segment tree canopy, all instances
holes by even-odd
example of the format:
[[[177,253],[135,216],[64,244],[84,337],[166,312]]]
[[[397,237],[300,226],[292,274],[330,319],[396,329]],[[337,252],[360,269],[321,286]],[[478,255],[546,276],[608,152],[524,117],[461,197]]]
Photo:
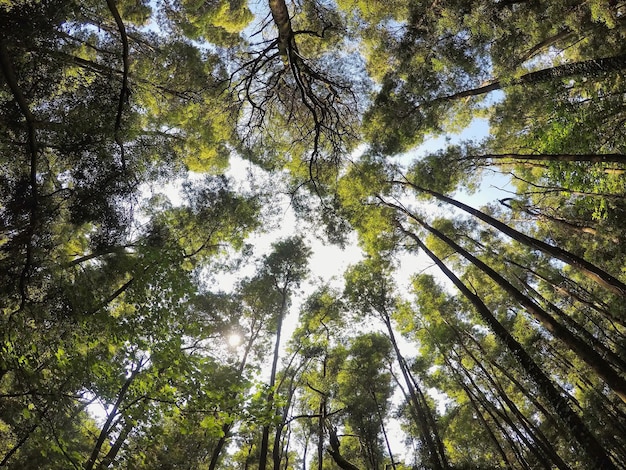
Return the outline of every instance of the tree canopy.
[[[626,3],[619,0],[501,1],[221,0],[0,0],[0,467],[15,469],[85,469],[369,470],[514,468],[518,469],[618,469],[626,466]],[[327,245],[360,251],[347,265],[317,256]],[[472,124],[485,130],[470,141],[456,137]],[[491,202],[479,208],[474,193],[487,194]],[[485,179],[495,177],[506,188],[488,188]],[[321,266],[336,268],[335,277],[323,278]]]

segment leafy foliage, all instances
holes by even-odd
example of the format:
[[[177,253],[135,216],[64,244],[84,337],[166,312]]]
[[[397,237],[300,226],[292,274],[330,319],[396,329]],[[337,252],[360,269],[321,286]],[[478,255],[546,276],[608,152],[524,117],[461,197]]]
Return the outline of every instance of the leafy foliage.
[[[282,469],[481,468],[626,468],[625,178],[625,4],[619,1],[441,1],[270,0],[266,2],[173,0],[42,1],[0,0],[0,445],[0,466],[10,468],[113,468]],[[317,242],[347,243],[357,239],[365,259],[347,268],[342,279],[318,279],[309,259]],[[495,172],[512,182],[510,194],[484,208],[471,207],[464,194],[483,189],[481,177]],[[478,118],[489,124],[489,137],[427,149],[418,146],[435,136],[453,136]],[[299,235],[282,226],[281,239],[260,248],[288,198]],[[244,162],[249,178],[235,172]]]

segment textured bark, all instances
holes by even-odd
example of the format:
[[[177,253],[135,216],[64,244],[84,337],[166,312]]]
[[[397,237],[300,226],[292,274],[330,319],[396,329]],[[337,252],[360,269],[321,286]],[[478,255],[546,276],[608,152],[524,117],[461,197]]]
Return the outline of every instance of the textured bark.
[[[269,5],[274,23],[278,30],[278,47],[280,55],[286,58],[290,58],[295,50],[294,33],[292,29],[289,13],[285,0],[269,0]]]

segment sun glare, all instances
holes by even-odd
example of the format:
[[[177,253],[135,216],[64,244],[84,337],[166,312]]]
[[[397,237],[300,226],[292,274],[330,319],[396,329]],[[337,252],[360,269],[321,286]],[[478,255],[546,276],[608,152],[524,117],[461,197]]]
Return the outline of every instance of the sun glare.
[[[233,333],[228,336],[228,342],[229,346],[234,347],[235,347],[239,346],[242,342],[242,338],[240,334],[236,333]]]

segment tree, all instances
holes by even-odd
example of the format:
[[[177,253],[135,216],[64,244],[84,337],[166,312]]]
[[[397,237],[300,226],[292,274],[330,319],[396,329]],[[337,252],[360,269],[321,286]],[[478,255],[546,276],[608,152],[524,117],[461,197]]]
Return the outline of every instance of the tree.
[[[298,2],[282,0],[264,2],[167,0],[43,1],[0,1],[0,300],[0,466],[68,468],[266,468],[270,452],[274,470],[305,468],[396,468],[574,468],[583,465],[611,468],[626,466],[624,274],[624,93],[624,4],[611,0],[424,2],[396,0],[382,4],[352,0]],[[309,250],[302,236],[280,240],[266,253],[253,251],[250,235],[267,231],[286,192],[302,233],[345,245],[355,234],[366,256],[339,280],[309,280],[315,292],[303,303],[293,338],[285,338],[285,325],[308,271]],[[414,147],[430,137],[458,132],[475,118],[488,120],[491,134],[485,140],[443,146],[424,155]],[[513,190],[496,204],[477,209],[462,194],[481,187],[481,176],[492,170],[511,179]],[[414,450],[411,462],[392,454],[389,421],[400,421]],[[243,158],[251,177],[231,176]],[[405,267],[414,262],[414,280],[400,279]],[[236,279],[232,288],[222,285],[225,274]],[[241,337],[241,345],[229,344],[230,335]],[[182,188],[170,201],[169,187]]]
[[[389,269],[382,260],[370,259],[361,264],[353,267],[346,274],[346,293],[353,306],[359,308],[362,313],[376,313],[383,322],[401,372],[407,392],[408,409],[413,420],[413,424],[418,430],[424,449],[425,455],[423,459],[431,468],[442,469],[449,468],[447,459],[433,411],[416,379],[412,374],[407,361],[400,350],[392,322],[392,315],[396,308],[397,301],[394,297],[394,287],[390,277]]]
[[[276,335],[267,394],[267,403],[268,409],[273,411],[278,360],[280,352],[281,336],[283,321],[288,309],[291,290],[299,285],[307,272],[307,259],[311,250],[306,246],[301,238],[291,238],[273,245],[274,251],[264,259],[264,264],[260,271],[260,275],[267,279],[271,293],[274,298],[274,320]],[[269,424],[264,424],[260,447],[259,469],[264,470],[266,465],[269,443]]]

